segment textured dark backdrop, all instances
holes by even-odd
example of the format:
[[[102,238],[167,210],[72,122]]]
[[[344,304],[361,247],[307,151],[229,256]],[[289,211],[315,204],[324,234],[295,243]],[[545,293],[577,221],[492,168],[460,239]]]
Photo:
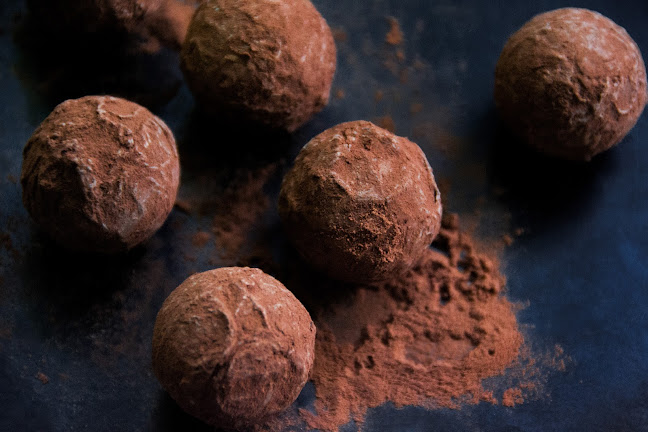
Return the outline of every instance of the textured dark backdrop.
[[[512,408],[483,404],[451,410],[381,407],[369,412],[366,431],[573,431],[648,430],[648,150],[648,113],[620,145],[586,165],[556,163],[519,150],[497,121],[492,102],[493,69],[506,38],[535,13],[569,4],[558,1],[364,1],[314,1],[332,27],[345,29],[347,41],[338,43],[339,65],[333,89],[346,92],[292,137],[265,138],[253,146],[199,118],[179,72],[175,54],[168,52],[143,56],[110,53],[117,41],[75,37],[63,43],[30,23],[23,1],[3,0],[0,5],[0,301],[0,431],[207,430],[204,426],[183,414],[159,387],[149,367],[150,340],[155,315],[166,295],[193,271],[211,268],[206,251],[186,260],[192,232],[210,229],[210,216],[189,216],[175,209],[164,228],[145,246],[125,256],[111,259],[67,254],[37,233],[21,205],[19,183],[22,147],[33,130],[60,100],[92,93],[114,93],[134,98],[150,107],[170,125],[178,140],[183,168],[182,194],[190,193],[200,177],[210,176],[226,184],[237,168],[254,167],[283,158],[290,161],[309,137],[341,121],[393,116],[397,134],[412,136],[425,150],[437,176],[450,182],[450,193],[444,197],[445,208],[467,215],[479,205],[485,233],[521,227],[527,231],[503,255],[509,298],[527,305],[518,315],[525,335],[535,353],[549,352],[558,343],[572,359],[564,372],[547,373],[546,397]],[[595,9],[624,26],[648,56],[648,2],[638,1],[577,1],[568,5]],[[407,77],[392,73],[383,63],[393,61],[394,49],[383,44],[388,27],[387,15],[398,18],[405,34],[405,62],[396,69],[408,69]],[[448,139],[448,133],[462,150],[459,156],[440,151],[435,142]],[[277,220],[271,208],[261,229],[277,232]],[[268,185],[268,193],[275,199],[280,173]],[[305,404],[312,400],[312,388],[307,388],[298,402]],[[410,104],[423,103],[423,112],[410,114]],[[35,378],[39,371],[50,377],[47,385]],[[386,95],[379,103],[373,99],[378,88]]]

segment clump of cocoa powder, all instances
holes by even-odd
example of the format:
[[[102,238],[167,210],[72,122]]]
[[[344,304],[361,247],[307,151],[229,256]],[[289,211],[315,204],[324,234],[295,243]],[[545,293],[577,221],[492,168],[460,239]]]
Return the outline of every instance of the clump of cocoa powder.
[[[393,17],[387,17],[390,26],[389,30],[385,37],[385,42],[389,44],[394,46],[402,44],[404,40],[404,36],[401,30],[399,21]]]

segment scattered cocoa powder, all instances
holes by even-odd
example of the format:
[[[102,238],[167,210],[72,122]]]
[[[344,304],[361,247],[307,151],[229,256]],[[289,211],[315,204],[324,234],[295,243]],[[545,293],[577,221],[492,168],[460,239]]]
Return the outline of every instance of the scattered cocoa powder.
[[[211,237],[209,233],[204,231],[199,231],[193,235],[191,240],[193,246],[200,248],[204,247],[209,241]]]
[[[512,388],[506,390],[503,395],[502,400],[502,405],[508,407],[512,407],[516,405],[525,402],[522,396],[522,392],[520,388]]]
[[[443,127],[437,122],[424,121],[413,126],[412,136],[417,139],[424,140],[433,144],[435,148],[442,152],[446,156],[453,159],[457,159],[461,156],[466,146],[462,138],[455,135]],[[419,107],[413,104],[410,110],[413,115]]]
[[[335,97],[338,99],[343,99],[345,96],[345,91],[342,89],[337,89],[335,92]]]
[[[403,278],[374,286],[359,286],[351,291],[350,297],[328,306],[311,306],[317,329],[315,362],[311,376],[316,392],[314,411],[300,410],[298,415],[308,428],[333,431],[352,420],[361,426],[368,409],[390,402],[399,407],[410,405],[432,408],[442,407],[459,408],[463,403],[498,402],[491,389],[484,388],[483,380],[503,373],[518,357],[523,341],[515,316],[516,307],[502,295],[506,278],[499,272],[497,260],[489,253],[478,251],[472,238],[460,230],[458,216],[449,214],[444,217],[440,234],[420,262]],[[266,425],[260,430],[279,430],[279,424],[294,424],[295,419],[286,414],[271,426]],[[521,403],[523,399],[519,383],[520,392],[509,390],[502,403]],[[336,292],[335,283],[324,281],[317,291]]]
[[[12,338],[13,334],[13,328],[12,323],[1,321],[0,322],[0,339],[8,340]],[[1,277],[0,279],[0,285],[2,282]]]
[[[374,94],[374,100],[377,102],[381,102],[384,97],[384,92],[381,90],[376,90]]]
[[[412,115],[415,114],[419,113],[424,110],[424,105],[420,103],[414,103],[410,105],[410,112]]]
[[[427,66],[424,62],[419,59],[416,59],[413,63],[412,67],[416,70],[419,71],[421,71],[427,68]]]
[[[385,42],[391,45],[399,45],[403,43],[404,39],[403,33],[402,33],[399,22],[396,18],[392,17],[387,17],[388,23],[389,21],[390,28],[388,32],[385,37]]]
[[[252,229],[254,228],[268,208],[270,201],[263,188],[270,178],[277,170],[279,164],[273,163],[256,170],[241,172],[237,179],[231,183],[221,195],[219,199],[219,203],[212,221],[212,232],[215,237],[215,243],[219,250],[219,258],[233,264],[239,257]]]
[[[191,202],[187,200],[178,198],[174,203],[174,207],[186,214],[190,214],[194,213],[195,209]]]
[[[39,371],[36,375],[36,377],[42,384],[46,384],[49,383],[49,377],[43,373]]]
[[[18,180],[17,177],[12,174],[8,174],[7,177],[7,179],[10,183],[15,184],[16,184]]]
[[[347,32],[346,32],[344,28],[340,27],[338,27],[332,29],[332,33],[333,37],[336,42],[346,42],[348,38]]]
[[[18,260],[21,255],[20,251],[14,246],[12,239],[9,233],[0,231],[0,247],[6,250],[11,256],[14,260]]]
[[[409,79],[409,73],[408,69],[401,69],[399,75],[399,80],[401,84],[407,84],[407,83]]]
[[[392,116],[387,114],[381,117],[376,118],[374,121],[376,124],[382,128],[387,130],[393,133],[395,133],[396,126]]]

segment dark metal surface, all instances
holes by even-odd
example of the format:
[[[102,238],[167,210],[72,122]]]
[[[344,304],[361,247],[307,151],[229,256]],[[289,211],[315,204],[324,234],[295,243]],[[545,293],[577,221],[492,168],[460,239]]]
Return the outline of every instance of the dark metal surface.
[[[190,216],[174,210],[165,226],[149,243],[125,256],[112,258],[74,255],[61,250],[36,232],[21,204],[19,178],[22,147],[36,126],[62,99],[94,93],[116,93],[140,100],[162,117],[177,136],[183,168],[183,194],[198,186],[197,179],[208,175],[225,185],[236,169],[291,158],[311,136],[341,121],[393,116],[397,134],[411,136],[424,148],[438,177],[447,179],[451,187],[444,199],[446,209],[469,215],[479,205],[486,231],[520,226],[528,232],[505,251],[504,265],[510,299],[528,303],[518,316],[528,342],[540,352],[559,344],[573,360],[566,371],[549,375],[545,397],[511,408],[481,404],[456,410],[381,407],[369,412],[366,431],[567,431],[648,430],[648,114],[644,114],[631,134],[616,148],[585,165],[566,164],[540,158],[520,149],[497,122],[492,101],[493,69],[506,38],[535,13],[567,5],[560,1],[359,1],[343,0],[314,2],[333,28],[343,28],[348,38],[338,43],[339,66],[333,90],[344,89],[345,98],[333,98],[325,111],[291,137],[241,138],[199,118],[178,69],[176,55],[170,52],[146,56],[110,55],[102,48],[76,44],[55,46],[47,35],[28,25],[23,2],[3,0],[0,6],[0,290],[0,431],[208,430],[205,426],[183,414],[159,387],[150,369],[150,342],[155,315],[167,294],[191,273],[213,267],[205,253],[186,259],[194,231],[210,229],[210,215]],[[626,28],[644,54],[648,56],[648,4],[644,1],[591,1],[568,4],[597,10]],[[388,15],[398,18],[405,35],[403,64],[394,55],[395,49],[384,44]],[[442,130],[460,138],[460,156],[439,150]],[[272,207],[260,229],[270,236],[280,236]],[[276,199],[280,171],[267,188],[272,199]],[[314,397],[308,386],[297,403],[306,404]],[[411,103],[423,103],[423,112],[411,114]],[[40,371],[50,379],[45,385],[36,377]],[[416,135],[426,125],[435,125],[431,132]],[[385,98],[376,102],[374,95],[380,88]]]

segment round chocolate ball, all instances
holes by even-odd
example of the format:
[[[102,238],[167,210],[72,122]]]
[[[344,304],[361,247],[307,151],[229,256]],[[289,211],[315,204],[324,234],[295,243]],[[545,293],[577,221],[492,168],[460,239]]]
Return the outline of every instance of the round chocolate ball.
[[[314,357],[315,327],[306,309],[280,282],[258,269],[230,267],[194,274],[173,291],[165,301],[156,319],[153,337],[153,370],[163,387],[186,412],[211,425],[227,428],[235,428],[253,424],[288,407],[297,397],[308,379]]]
[[[439,230],[442,210],[440,195],[432,171],[424,154],[416,144],[365,121],[356,121],[338,125],[325,131],[306,144],[297,157],[294,166],[283,179],[279,199],[279,210],[286,232],[298,251],[309,264],[333,278],[350,282],[373,282],[394,278],[411,268],[429,246]]]
[[[309,0],[266,0],[252,1],[230,0],[208,0],[199,6],[191,21],[181,52],[181,65],[190,88],[198,102],[207,112],[244,123],[253,123],[293,132],[327,104],[336,64],[336,50],[329,26]]]
[[[179,183],[179,160],[173,135],[163,121],[141,106],[123,99],[106,96],[88,96],[60,103],[35,131],[24,148],[21,180],[23,191],[23,203],[35,222],[58,243],[72,250],[111,253],[127,250],[145,241],[160,228],[173,207]]]
[[[514,133],[533,148],[550,155],[572,160],[588,160],[618,143],[636,123],[647,102],[645,66],[639,48],[623,28],[598,13],[586,9],[564,8],[537,15],[509,38],[500,56],[495,73],[495,101],[502,118]]]

